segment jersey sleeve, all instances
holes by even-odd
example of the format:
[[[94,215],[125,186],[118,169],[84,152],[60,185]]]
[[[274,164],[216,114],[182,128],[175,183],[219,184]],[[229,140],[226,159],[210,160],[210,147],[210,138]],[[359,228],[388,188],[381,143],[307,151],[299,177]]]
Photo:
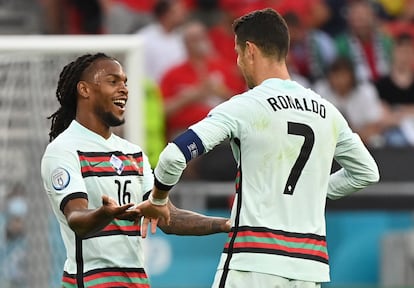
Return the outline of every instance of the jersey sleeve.
[[[50,198],[53,205],[63,212],[64,205],[71,199],[78,198],[87,198],[87,190],[81,173],[81,169],[79,161],[75,154],[69,151],[59,150],[47,151],[42,159],[41,166],[41,174],[44,187]]]
[[[362,189],[371,184],[379,181],[379,173],[377,165],[375,161],[357,134],[352,132],[344,118],[340,114],[338,117],[338,126],[339,130],[338,139],[335,151],[334,158],[342,168],[330,176],[327,196],[331,199],[337,199],[348,195],[361,189]]]
[[[227,101],[222,104],[211,110],[206,118],[199,122],[189,127],[194,131],[201,140],[203,144],[206,153],[212,150],[216,146],[225,140],[225,139],[237,137],[238,133],[238,127],[237,122],[238,116],[235,110],[236,104],[231,101]]]

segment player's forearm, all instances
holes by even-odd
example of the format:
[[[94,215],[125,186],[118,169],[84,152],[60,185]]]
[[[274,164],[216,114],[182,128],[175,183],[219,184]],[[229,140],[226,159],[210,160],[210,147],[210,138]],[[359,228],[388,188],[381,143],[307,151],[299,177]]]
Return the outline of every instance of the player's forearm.
[[[74,211],[70,213],[67,217],[68,225],[75,233],[79,237],[84,238],[100,231],[105,227],[113,220],[112,216],[105,214],[102,208],[99,208],[94,210],[84,210]]]
[[[219,217],[211,217],[196,213],[191,211],[175,208],[171,209],[170,220],[170,225],[165,225],[161,223],[158,225],[163,232],[167,234],[186,235],[193,235],[198,236],[224,232],[229,232],[229,228],[227,224],[228,219],[223,218]]]
[[[186,161],[182,153],[177,146],[173,143],[169,143],[165,149],[161,152],[157,166],[154,171],[155,179],[155,184],[160,191],[167,191],[171,189],[178,181],[182,173],[186,166]]]
[[[331,199],[337,199],[349,195],[366,187],[379,181],[379,173],[378,168],[374,160],[367,151],[364,153],[360,153],[358,157],[350,159],[351,161],[342,159],[339,163],[343,166],[343,168],[331,175],[329,181],[327,197]]]

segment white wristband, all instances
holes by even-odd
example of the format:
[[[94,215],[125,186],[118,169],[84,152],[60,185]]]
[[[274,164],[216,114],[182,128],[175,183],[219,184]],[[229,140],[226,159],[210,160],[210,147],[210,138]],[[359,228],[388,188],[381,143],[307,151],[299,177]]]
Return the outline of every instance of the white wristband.
[[[167,195],[167,197],[163,199],[153,198],[152,193],[151,193],[148,198],[149,202],[153,205],[158,206],[163,206],[167,204],[169,199]]]

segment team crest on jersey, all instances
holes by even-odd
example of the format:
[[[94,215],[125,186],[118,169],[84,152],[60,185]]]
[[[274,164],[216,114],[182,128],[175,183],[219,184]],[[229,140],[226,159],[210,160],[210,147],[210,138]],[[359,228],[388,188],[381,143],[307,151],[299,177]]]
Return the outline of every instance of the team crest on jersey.
[[[54,189],[58,191],[60,191],[66,188],[68,185],[70,181],[70,175],[69,173],[66,169],[62,168],[57,168],[52,172],[51,179],[52,184]]]
[[[113,153],[110,158],[110,162],[116,171],[118,175],[121,175],[123,170],[124,170],[124,165],[122,160],[115,155]]]

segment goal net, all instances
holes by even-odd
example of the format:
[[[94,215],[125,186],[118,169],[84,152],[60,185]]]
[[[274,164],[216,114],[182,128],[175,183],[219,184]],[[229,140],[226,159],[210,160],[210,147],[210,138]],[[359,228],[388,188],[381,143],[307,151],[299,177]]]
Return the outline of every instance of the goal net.
[[[58,108],[55,93],[59,73],[65,65],[80,55],[86,53],[103,52],[120,60],[124,67],[128,76],[129,98],[125,125],[122,132],[124,137],[137,144],[144,145],[143,121],[141,108],[142,58],[142,50],[141,39],[135,35],[57,36],[0,36],[0,47],[0,260],[0,287],[59,287],[63,262],[66,256],[60,236],[58,225],[52,212],[41,182],[40,169],[40,161],[48,140],[50,121],[45,119]]]

